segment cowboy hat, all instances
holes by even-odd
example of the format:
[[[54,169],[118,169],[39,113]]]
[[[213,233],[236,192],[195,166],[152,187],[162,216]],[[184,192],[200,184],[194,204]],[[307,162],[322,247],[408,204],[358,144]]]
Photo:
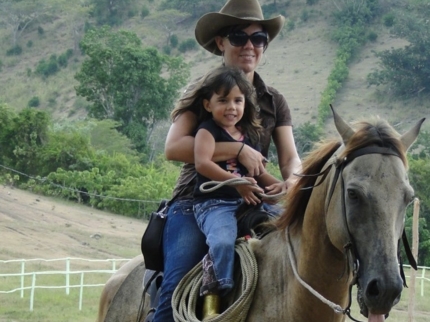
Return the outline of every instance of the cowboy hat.
[[[244,24],[255,23],[262,25],[267,32],[269,37],[269,42],[275,38],[283,26],[285,18],[281,15],[270,19],[265,20],[258,0],[228,0],[219,12],[208,13],[202,16],[197,22],[195,30],[195,35],[196,39],[201,46],[210,52],[216,55],[222,55],[215,42],[215,37],[220,30],[225,27]]]

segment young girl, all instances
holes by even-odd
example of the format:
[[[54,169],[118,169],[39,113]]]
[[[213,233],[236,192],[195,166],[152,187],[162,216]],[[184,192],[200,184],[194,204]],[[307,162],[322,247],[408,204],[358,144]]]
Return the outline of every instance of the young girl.
[[[257,117],[258,111],[254,88],[240,69],[228,67],[222,67],[214,70],[207,75],[196,95],[202,98],[200,119],[204,121],[199,126],[195,137],[194,154],[195,167],[197,171],[197,182],[194,193],[194,212],[198,225],[206,237],[206,242],[209,247],[209,252],[203,261],[204,269],[204,278],[201,290],[201,295],[210,295],[212,303],[215,295],[218,301],[218,295],[225,295],[233,286],[234,247],[237,236],[237,225],[235,213],[242,201],[254,205],[261,203],[258,193],[264,193],[263,187],[280,182],[265,171],[256,178],[246,177],[247,173],[246,168],[240,164],[237,158],[242,150],[240,149],[236,158],[227,161],[213,162],[216,142],[242,142],[242,147],[246,144],[257,150],[262,128]],[[202,193],[199,189],[200,185],[208,181],[223,181],[241,176],[252,184],[232,187],[226,186],[209,193]],[[218,312],[206,312],[207,316]]]

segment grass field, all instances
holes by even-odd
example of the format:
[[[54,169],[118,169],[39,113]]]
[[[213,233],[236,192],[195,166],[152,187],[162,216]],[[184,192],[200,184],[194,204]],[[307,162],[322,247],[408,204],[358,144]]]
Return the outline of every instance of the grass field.
[[[26,290],[22,299],[19,291],[8,294],[0,294],[0,322],[25,322],[29,321],[36,322],[84,322],[95,321],[97,314],[98,302],[102,286],[84,288],[82,306],[82,310],[79,311],[80,289],[72,287],[68,296],[65,289],[35,289],[33,311],[30,311],[30,290]],[[430,270],[427,269],[423,286],[424,296],[421,296],[421,279],[416,279],[414,321],[419,322],[430,321]],[[401,301],[390,314],[389,322],[406,322],[408,315],[409,293],[410,289],[406,288],[403,292]],[[65,287],[65,275],[50,275],[37,278],[37,285]],[[0,291],[18,288],[20,284],[20,277],[0,277]],[[109,274],[92,273],[85,275],[85,284],[102,284],[108,279]],[[352,316],[359,320],[364,320],[360,313],[353,294]],[[80,285],[80,275],[75,275],[70,278],[70,285]],[[31,277],[26,277],[25,286],[31,286]],[[53,268],[45,266],[39,266],[39,271]],[[0,264],[1,272],[4,273],[4,264]],[[416,276],[421,277],[422,271],[421,269]],[[109,269],[107,266],[101,269]],[[405,273],[409,275],[409,269]]]

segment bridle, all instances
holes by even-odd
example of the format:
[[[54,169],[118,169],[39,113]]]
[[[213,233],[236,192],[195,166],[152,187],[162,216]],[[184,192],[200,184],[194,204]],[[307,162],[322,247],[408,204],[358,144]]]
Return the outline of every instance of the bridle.
[[[354,239],[349,227],[346,213],[345,192],[345,187],[342,174],[345,167],[356,158],[361,156],[371,154],[392,155],[400,158],[399,154],[389,148],[377,146],[368,146],[353,151],[342,159],[338,159],[335,155],[331,160],[325,170],[319,173],[311,175],[297,175],[301,177],[308,176],[321,176],[321,180],[316,184],[310,187],[304,187],[303,190],[312,189],[322,183],[325,179],[334,164],[336,168],[331,184],[326,205],[326,214],[337,183],[340,177],[341,183],[341,187],[342,215],[348,236],[348,240],[344,247],[344,253],[347,259],[348,270],[352,270],[352,281],[349,287],[349,301],[347,306],[344,310],[339,306],[325,299],[325,303],[332,307],[336,313],[342,313],[347,315],[353,321],[360,322],[351,316],[350,308],[352,301],[352,287],[357,283],[359,275],[360,259]],[[417,269],[417,264],[409,246],[404,228],[402,238],[407,257],[412,268]],[[400,252],[398,252],[400,267],[400,273],[403,281],[403,285],[406,287],[406,280],[400,256]],[[309,289],[311,287],[302,281],[293,267],[294,273],[302,285]],[[312,289],[312,293],[316,296],[321,299],[322,296]],[[359,301],[360,308],[363,310],[363,302]]]

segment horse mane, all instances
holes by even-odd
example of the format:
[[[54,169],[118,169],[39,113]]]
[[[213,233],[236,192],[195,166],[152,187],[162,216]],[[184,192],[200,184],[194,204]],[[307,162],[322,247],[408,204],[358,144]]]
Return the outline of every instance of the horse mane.
[[[302,170],[300,179],[296,183],[287,193],[285,203],[287,205],[283,214],[277,219],[273,223],[276,228],[282,230],[286,229],[286,227],[295,222],[302,219],[312,192],[312,188],[307,189],[305,188],[314,186],[318,176],[308,176],[318,173],[336,150],[342,145],[338,140],[329,140],[331,141],[321,142],[317,144],[317,148],[310,152],[302,162]]]
[[[284,230],[291,225],[301,225],[304,215],[307,206],[312,192],[312,188],[304,189],[305,188],[314,186],[318,176],[308,176],[319,173],[323,167],[337,149],[343,144],[340,140],[332,139],[317,144],[316,148],[307,155],[302,164],[302,176],[291,189],[287,194],[285,201],[286,207],[282,215],[272,223],[278,230]],[[399,155],[406,168],[407,166],[406,150],[400,140],[400,136],[388,122],[379,118],[372,120],[359,122],[354,125],[355,132],[348,141],[348,143],[338,157],[340,160],[352,152],[363,147],[374,145],[389,148]]]

